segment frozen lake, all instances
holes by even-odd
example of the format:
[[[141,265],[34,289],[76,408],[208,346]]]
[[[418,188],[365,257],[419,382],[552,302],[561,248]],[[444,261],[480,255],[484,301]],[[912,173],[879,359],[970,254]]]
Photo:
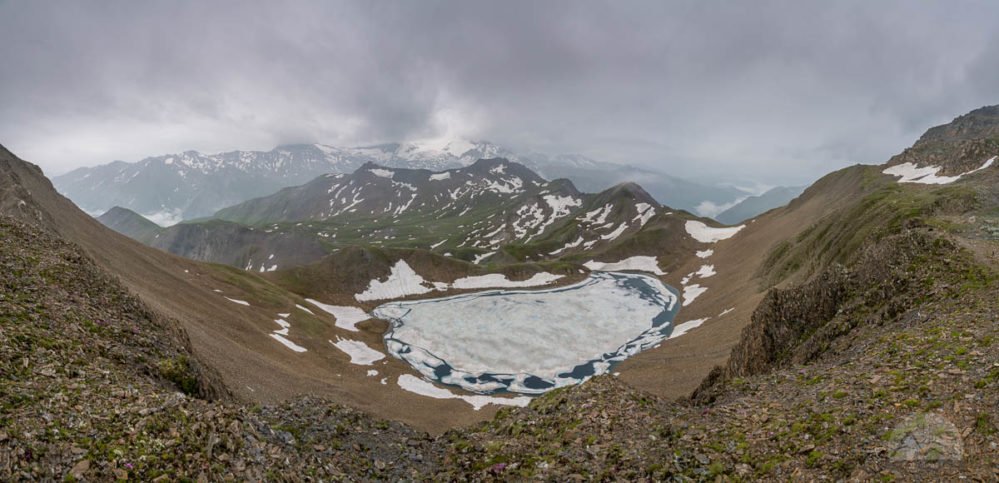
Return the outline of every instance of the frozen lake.
[[[674,317],[679,309],[677,292],[653,277],[631,273],[594,272],[584,281],[568,286],[543,290],[494,290],[434,299],[386,303],[376,308],[372,315],[389,321],[392,325],[384,337],[388,351],[409,364],[430,379],[478,393],[509,392],[537,394],[559,387],[578,383],[609,370],[612,364],[659,343],[672,334]]]

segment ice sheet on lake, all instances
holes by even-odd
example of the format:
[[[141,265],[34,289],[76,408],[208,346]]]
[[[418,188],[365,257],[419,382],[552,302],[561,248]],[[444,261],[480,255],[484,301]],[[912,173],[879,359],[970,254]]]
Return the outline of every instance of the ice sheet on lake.
[[[669,336],[673,317],[678,309],[678,296],[657,279],[646,275],[599,272],[579,283],[564,287],[533,291],[496,290],[435,299],[387,303],[375,309],[373,315],[390,321],[393,327],[384,335],[389,353],[407,362],[427,378],[458,386],[474,392],[487,393],[503,390],[525,393],[541,393],[556,387],[577,383],[607,371],[611,364],[650,347]]]
[[[704,243],[713,243],[730,238],[740,231],[746,225],[741,225],[733,227],[721,228],[710,227],[702,222],[694,220],[688,220],[685,224],[685,228],[688,234],[697,241]]]
[[[659,268],[657,258],[653,256],[633,256],[618,262],[599,262],[592,260],[583,264],[589,269],[593,271],[621,271],[628,270],[643,271],[659,275],[667,274]]]
[[[466,402],[472,406],[474,410],[479,410],[486,405],[491,404],[524,407],[528,405],[532,398],[522,396],[511,398],[503,398],[479,395],[462,395],[456,394],[446,389],[435,386],[431,383],[417,377],[407,374],[399,375],[397,382],[401,388],[410,392],[437,399],[460,399]]]
[[[322,310],[334,316],[336,326],[350,331],[357,332],[356,324],[370,318],[370,316],[360,308],[349,306],[340,306],[325,304],[312,299],[305,299],[305,300]]]
[[[472,276],[456,279],[452,285],[455,289],[496,288],[506,288],[529,287],[545,285],[562,278],[562,275],[556,275],[545,272],[535,273],[530,279],[519,281],[511,281],[503,274],[494,273],[478,276]]]
[[[384,358],[384,354],[376,350],[372,349],[362,342],[349,339],[344,339],[337,336],[337,342],[328,341],[338,349],[347,354],[351,359],[351,364],[362,365],[371,365],[375,362]]]

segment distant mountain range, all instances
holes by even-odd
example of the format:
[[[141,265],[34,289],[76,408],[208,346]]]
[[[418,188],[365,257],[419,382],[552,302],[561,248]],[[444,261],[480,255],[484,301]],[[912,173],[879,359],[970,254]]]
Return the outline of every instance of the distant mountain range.
[[[698,210],[698,206],[730,204],[751,194],[733,187],[709,186],[647,169],[598,161],[581,155],[548,155],[536,153],[520,154],[487,141],[445,140],[346,148],[315,144],[285,145],[269,151],[235,151],[217,154],[203,154],[195,151],[152,157],[133,163],[117,161],[101,166],[80,168],[52,179],[56,188],[86,211],[94,215],[103,213],[115,206],[128,208],[161,225],[166,225],[210,215],[221,209],[251,199],[272,194],[283,188],[303,184],[323,174],[349,174],[369,162],[391,168],[426,169],[437,171],[471,166],[476,160],[500,157],[522,164],[546,179],[568,178],[583,192],[597,193],[622,182],[639,182],[660,204],[703,214],[714,215]]]
[[[605,250],[643,230],[647,224],[663,217],[677,217],[636,184],[623,183],[597,194],[584,194],[566,179],[548,181],[521,164],[500,158],[478,160],[466,167],[440,171],[424,169],[392,168],[368,162],[349,174],[325,174],[299,186],[285,188],[272,195],[254,199],[218,211],[211,219],[190,221],[160,229],[133,211],[117,206],[98,218],[103,224],[146,244],[194,259],[224,263],[257,272],[312,262],[335,249],[355,245],[428,249],[472,262],[541,260]]]
[[[806,187],[775,187],[758,196],[751,196],[742,200],[733,206],[713,217],[718,221],[725,224],[736,224],[754,217],[771,209],[785,205],[803,192]]]

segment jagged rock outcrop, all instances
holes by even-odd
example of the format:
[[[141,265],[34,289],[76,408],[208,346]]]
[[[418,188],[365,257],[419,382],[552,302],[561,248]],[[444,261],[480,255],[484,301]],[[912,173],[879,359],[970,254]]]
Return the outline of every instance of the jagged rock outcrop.
[[[955,175],[978,168],[988,159],[999,154],[999,105],[980,108],[958,117],[949,123],[931,128],[911,147],[891,158],[887,164],[892,166],[908,162],[918,166],[942,166],[941,175]]]

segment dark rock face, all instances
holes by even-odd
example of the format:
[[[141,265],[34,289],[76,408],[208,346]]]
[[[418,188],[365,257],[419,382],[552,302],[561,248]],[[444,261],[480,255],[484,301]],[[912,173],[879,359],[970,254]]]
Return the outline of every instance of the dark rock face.
[[[913,304],[920,295],[917,281],[927,278],[922,262],[934,258],[946,258],[946,252],[954,249],[953,245],[941,239],[933,238],[914,227],[901,233],[866,245],[849,268],[835,263],[809,281],[791,288],[770,290],[752,314],[750,325],[744,329],[739,343],[734,347],[728,363],[724,368],[716,368],[695,393],[694,400],[709,401],[720,382],[736,377],[753,376],[792,365],[808,363],[825,353],[860,324],[874,325],[897,317]]]
[[[728,367],[730,375],[737,376],[759,374],[790,360],[793,355],[792,351],[808,336],[831,319],[845,299],[849,277],[846,269],[840,266],[834,266],[812,281],[790,289],[772,289],[753,313],[751,325],[744,330],[741,342],[733,350]]]

